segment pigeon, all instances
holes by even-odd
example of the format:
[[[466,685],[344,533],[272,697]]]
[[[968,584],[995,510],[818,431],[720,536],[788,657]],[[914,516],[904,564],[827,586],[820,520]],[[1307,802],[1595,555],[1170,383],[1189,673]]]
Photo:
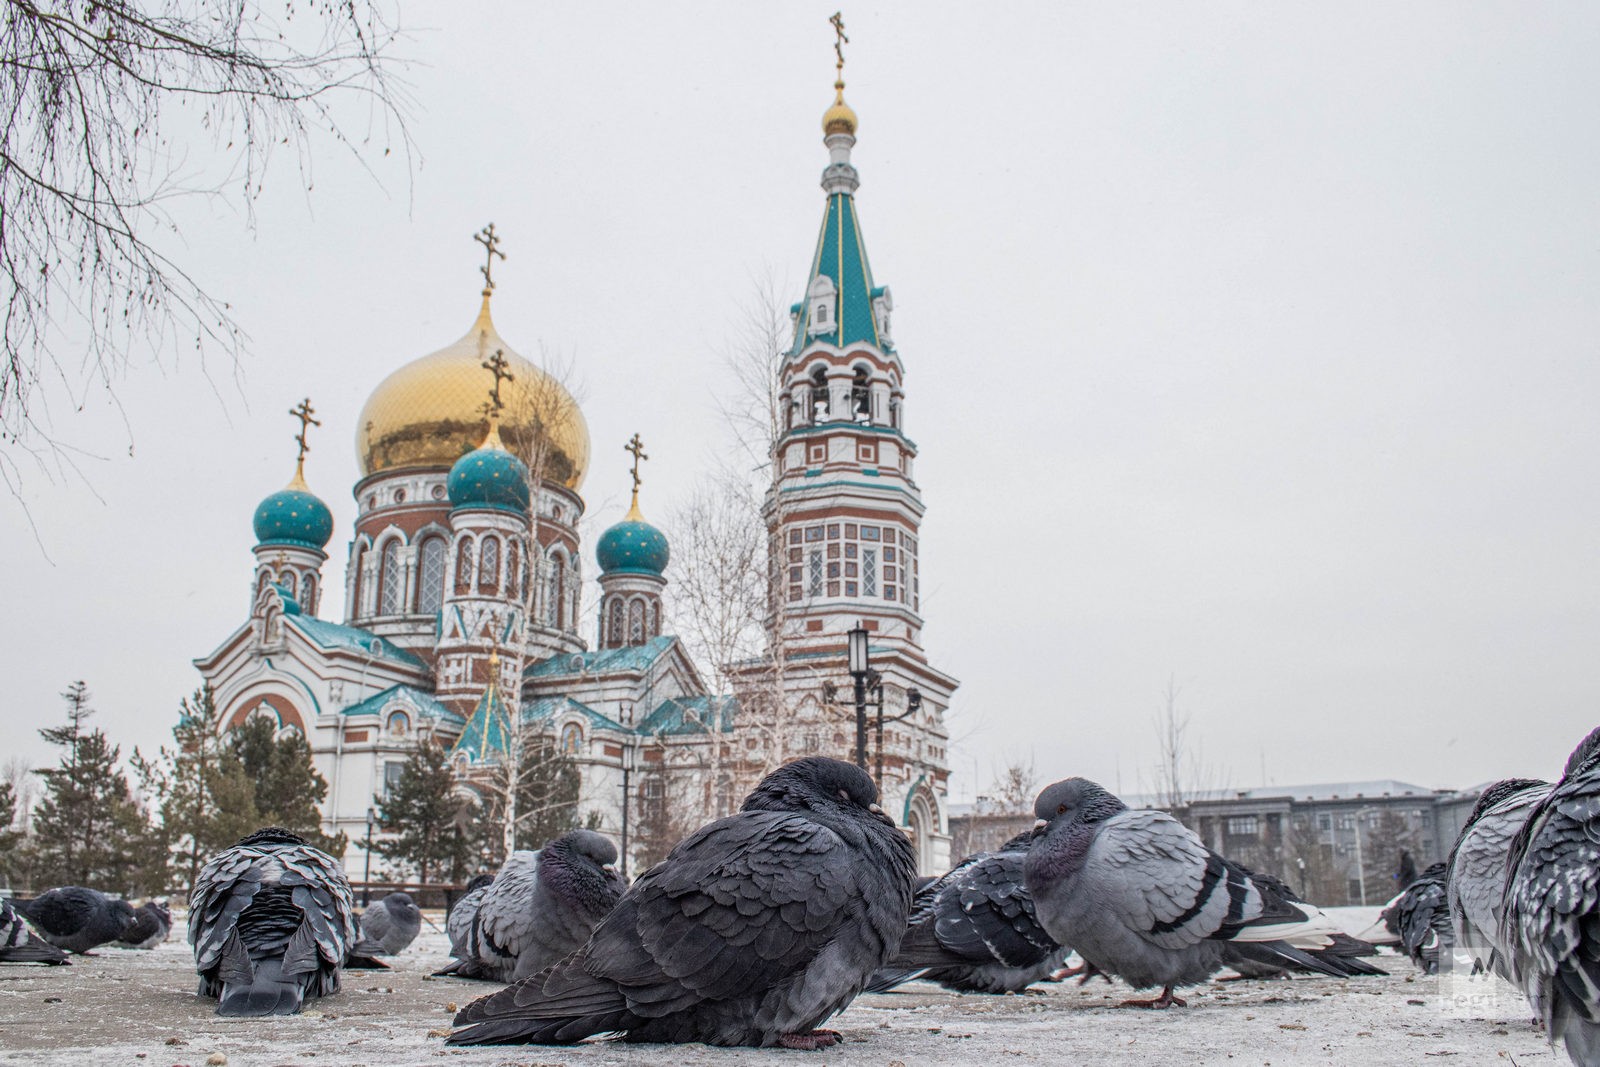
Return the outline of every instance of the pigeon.
[[[127,901],[110,897],[93,889],[77,886],[67,886],[49,890],[35,898],[14,900],[14,905],[27,919],[44,940],[69,952],[86,955],[95,947],[117,941],[135,921],[134,909]]]
[[[217,1013],[224,1016],[286,1015],[300,1012],[304,998],[329,995],[340,990],[340,968],[357,941],[352,890],[339,863],[289,830],[273,826],[255,832],[207,860],[196,880],[190,898],[189,939],[195,953],[200,996],[219,998]]]
[[[1432,865],[1402,891],[1384,910],[1381,917],[1387,929],[1398,938],[1399,944],[1416,965],[1427,975],[1438,974],[1442,961],[1448,964],[1454,940],[1451,925],[1446,889],[1447,863],[1440,862]]]
[[[439,973],[508,982],[534,975],[582,946],[593,930],[620,898],[626,885],[612,867],[619,856],[613,843],[591,829],[569,831],[537,851],[514,851],[483,895],[467,938],[468,954]]]
[[[475,963],[481,948],[481,933],[477,919],[479,910],[489,887],[494,881],[494,874],[480,874],[469,881],[464,894],[449,907],[446,917],[446,930],[451,946],[451,956],[457,961],[432,974],[436,977],[449,975],[464,978],[488,977],[478,973]]]
[[[1447,894],[1453,924],[1455,945],[1472,957],[1474,973],[1489,969],[1509,980],[1505,962],[1506,947],[1499,915],[1505,886],[1507,857],[1510,843],[1534,806],[1550,793],[1552,786],[1546,782],[1528,779],[1508,779],[1486,787],[1467,819],[1450,855]]]
[[[30,931],[22,916],[13,906],[10,900],[0,896],[0,963],[28,963],[65,964],[69,962],[67,953],[45,942]]]
[[[408,946],[420,933],[422,921],[421,911],[409,895],[403,892],[393,892],[366,909],[360,919],[360,927],[363,938],[376,944],[384,955],[396,955]]]
[[[119,944],[138,949],[149,950],[164,942],[170,933],[172,922],[169,905],[166,898],[157,898],[146,902],[135,910],[136,921],[118,940]]]
[[[708,824],[688,836],[634,883],[581,949],[540,973],[467,1005],[455,1018],[451,1044],[522,1043],[568,1044],[598,1033],[619,1032],[629,1041],[814,1049],[832,1047],[841,1036],[815,1027],[851,1002],[897,950],[907,929],[916,865],[910,841],[879,808],[873,779],[854,765],[822,757],[807,757],[784,764],[761,781],[736,813]]]
[[[998,994],[1021,991],[1061,970],[1070,951],[1051,938],[1035,917],[1032,899],[1023,881],[1023,863],[1032,838],[1031,831],[1007,842],[996,851],[979,853],[965,859],[945,875],[916,890],[907,932],[894,959],[876,974],[864,992],[880,993],[916,978],[935,982],[953,991]]]
[[[1536,803],[1513,839],[1507,856],[1507,875],[1502,902],[1507,974],[1526,993],[1552,1044],[1561,1039],[1574,1064],[1600,1064],[1600,727],[1591,732],[1569,759],[1563,775],[1546,797]]]
[[[1166,812],[1131,809],[1094,782],[1075,777],[1049,786],[1036,798],[1037,836],[1024,861],[1024,879],[1043,927],[1059,944],[1070,945],[1100,972],[1120,977],[1136,988],[1162,987],[1159,998],[1127,1001],[1126,1006],[1165,1008],[1186,1003],[1172,994],[1176,986],[1196,984],[1235,960],[1315,972],[1339,978],[1377,970],[1335,951],[1337,927],[1315,907],[1285,895],[1276,879],[1259,878],[1204,846],[1193,833]]]

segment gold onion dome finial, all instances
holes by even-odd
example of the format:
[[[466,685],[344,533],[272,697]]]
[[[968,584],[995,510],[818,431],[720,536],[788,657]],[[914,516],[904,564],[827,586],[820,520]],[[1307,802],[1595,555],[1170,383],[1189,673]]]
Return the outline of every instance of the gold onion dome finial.
[[[834,103],[823,115],[823,128],[826,136],[841,133],[853,136],[858,126],[857,114],[844,100],[843,93],[845,86],[843,75],[844,59],[842,47],[850,41],[845,34],[841,12],[836,12],[829,20],[835,30],[836,78],[834,85],[836,96]]]

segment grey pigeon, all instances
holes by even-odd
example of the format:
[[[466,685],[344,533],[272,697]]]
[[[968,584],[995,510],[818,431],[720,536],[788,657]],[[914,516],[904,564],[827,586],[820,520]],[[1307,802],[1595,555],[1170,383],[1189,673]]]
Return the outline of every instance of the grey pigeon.
[[[360,927],[363,938],[376,944],[385,955],[396,955],[412,943],[421,931],[422,913],[407,893],[397,891],[389,894],[365,910],[360,919]]]
[[[1205,847],[1195,835],[1165,812],[1128,809],[1120,800],[1093,782],[1075,777],[1047,787],[1036,800],[1039,833],[1024,862],[1024,877],[1042,925],[1059,943],[1070,945],[1100,972],[1122,978],[1137,988],[1161,987],[1163,993],[1155,1000],[1127,1002],[1128,1006],[1163,1008],[1184,1002],[1172,994],[1175,987],[1196,984],[1236,960],[1344,977],[1376,970],[1341,953],[1320,954],[1336,946],[1337,927],[1314,906],[1286,897],[1276,880],[1260,878]]]
[[[1545,1025],[1550,1043],[1561,1040],[1574,1064],[1600,1065],[1600,728],[1590,733],[1568,760],[1564,775],[1548,795],[1534,806],[1509,847],[1503,907],[1507,970]]]
[[[582,828],[562,835],[540,850],[513,852],[481,899],[467,939],[471,952],[440,973],[507,982],[533,976],[582,946],[620,898],[626,886],[612,867],[619,856],[615,847],[605,836]]]
[[[907,838],[878,807],[872,779],[852,764],[810,756],[784,765],[763,779],[737,812],[694,831],[630,887],[583,948],[549,969],[471,1004],[457,1014],[450,1043],[573,1043],[593,1034],[619,1032],[630,1041],[815,1049],[836,1045],[839,1034],[814,1028],[852,1001],[898,948],[906,930],[915,876],[913,851]]]
[[[329,995],[340,990],[340,968],[357,940],[352,890],[338,862],[291,831],[276,827],[259,830],[208,860],[197,878],[190,897],[189,939],[195,953],[200,996],[219,998],[218,1015],[253,1016],[293,1014],[301,1010],[304,998]]]
[[[1399,944],[1416,965],[1427,974],[1438,974],[1442,961],[1448,966],[1454,939],[1451,927],[1445,879],[1448,865],[1442,862],[1432,865],[1406,887],[1384,910],[1382,918],[1387,928],[1398,937]]]
[[[436,972],[434,976],[451,975],[464,978],[489,977],[478,975],[475,964],[481,948],[481,933],[478,921],[478,914],[489,887],[494,881],[493,874],[480,874],[467,883],[465,894],[453,903],[446,913],[446,930],[455,962]]]
[[[113,898],[93,889],[77,886],[67,886],[49,890],[36,898],[14,900],[15,908],[24,915],[42,938],[57,947],[77,954],[87,954],[95,947],[116,941],[135,921],[134,909],[127,901]]]
[[[170,932],[172,921],[168,901],[164,898],[157,898],[146,902],[135,910],[136,921],[118,940],[119,944],[142,950],[150,950],[165,942]]]
[[[1023,863],[1032,838],[1031,832],[1008,841],[996,851],[969,856],[948,873],[916,890],[906,935],[895,958],[875,975],[865,992],[884,992],[917,977],[956,991],[1000,994],[1019,991],[1060,971],[1069,952],[1046,932],[1034,914],[1033,901],[1023,881]]]
[[[67,953],[45,942],[30,931],[22,916],[12,905],[10,900],[0,896],[0,963],[30,963],[63,964],[68,963]]]
[[[1534,807],[1553,789],[1549,783],[1530,779],[1510,779],[1495,783],[1484,790],[1465,823],[1450,855],[1447,893],[1456,946],[1472,958],[1474,973],[1491,968],[1503,978],[1509,978],[1505,960],[1506,949],[1500,917],[1510,844]]]

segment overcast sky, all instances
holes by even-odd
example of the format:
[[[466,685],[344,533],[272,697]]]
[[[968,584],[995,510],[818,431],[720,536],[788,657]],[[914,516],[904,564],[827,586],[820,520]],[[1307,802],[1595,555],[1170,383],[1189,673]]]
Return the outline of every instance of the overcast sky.
[[[1130,792],[1151,783],[1155,720],[1171,678],[1215,786],[1396,777],[1429,786],[1461,786],[1518,773],[1550,777],[1600,713],[1600,359],[1600,7],[1452,4],[879,5],[847,8],[849,101],[859,113],[860,215],[877,282],[891,284],[926,515],[922,551],[926,651],[961,682],[950,716],[953,800],[970,799],[1008,758],[1031,756],[1043,781],[1080,773]],[[180,205],[185,258],[251,335],[247,361],[153,367],[143,352],[115,392],[52,405],[57,435],[92,454],[82,479],[29,478],[24,490],[43,552],[14,502],[3,502],[7,750],[48,759],[32,728],[57,721],[68,681],[88,681],[104,728],[127,748],[168,740],[178,701],[199,682],[190,661],[219,645],[249,611],[253,506],[293,472],[291,404],[309,393],[321,414],[306,475],[337,518],[323,614],[337,619],[354,504],[356,416],[386,373],[465,334],[478,306],[476,229],[493,219],[504,238],[494,317],[514,349],[570,357],[593,439],[587,542],[626,509],[626,438],[637,430],[648,444],[644,510],[660,522],[691,490],[719,448],[723,349],[765,275],[798,299],[822,210],[820,116],[832,97],[831,4],[407,4],[417,166],[375,157],[371,177],[323,143],[308,195],[290,165],[273,170],[251,234],[235,201]]]

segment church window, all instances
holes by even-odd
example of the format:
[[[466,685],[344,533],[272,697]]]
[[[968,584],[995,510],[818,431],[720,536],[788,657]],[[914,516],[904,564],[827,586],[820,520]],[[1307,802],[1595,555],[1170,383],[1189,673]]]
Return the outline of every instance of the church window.
[[[612,599],[608,612],[607,639],[607,646],[612,647],[622,646],[624,633],[624,605],[622,599]]]
[[[884,589],[884,599],[892,601],[897,600],[897,592],[896,587],[892,586],[886,585]]]
[[[861,539],[868,541],[876,541],[880,540],[880,531],[879,527],[873,526],[861,526]]]
[[[803,579],[803,568],[799,566],[794,566],[789,568],[789,581],[792,583],[800,583]]]
[[[798,563],[802,561],[803,555],[801,548],[791,548],[788,552],[788,558],[791,563]]]
[[[629,606],[629,617],[628,644],[633,645],[642,644],[645,639],[645,614],[643,601],[635,600]]]
[[[384,779],[383,794],[386,798],[392,795],[398,785],[404,770],[405,764],[399,761],[386,761],[384,765]]]
[[[308,571],[303,578],[301,588],[301,604],[309,611],[315,611],[316,576]]]
[[[648,632],[649,636],[653,638],[660,635],[661,631],[660,606],[656,603],[652,602],[648,608],[649,623]]]
[[[885,566],[883,570],[883,575],[885,582],[895,582],[897,579],[897,569],[892,566]]]
[[[797,528],[789,530],[789,544],[796,545],[800,544],[802,536],[801,530]]]
[[[809,562],[809,592],[811,596],[820,596],[822,591],[823,569],[823,560],[820,552],[814,550],[810,553]]]
[[[424,613],[433,613],[441,610],[444,590],[445,540],[438,536],[432,536],[425,539],[421,544],[416,596],[417,611]]]
[[[518,578],[520,573],[518,544],[514,541],[508,541],[506,552],[506,596],[516,598],[518,590]]]
[[[399,556],[399,539],[390,539],[384,545],[381,553],[379,586],[380,592],[380,615],[398,615],[402,609],[401,570]]]
[[[858,563],[853,562],[847,562],[844,566],[844,575],[848,578],[859,577]]]
[[[293,571],[280,574],[280,579],[281,583],[288,595],[292,598],[296,596],[296,576]]]
[[[824,527],[821,525],[815,525],[806,528],[805,535],[806,540],[809,542],[822,540],[824,536]]]
[[[829,413],[829,397],[826,373],[824,367],[819,367],[811,374],[810,395],[810,401],[812,412],[812,421],[817,422],[827,421]]]
[[[547,586],[546,621],[549,626],[560,628],[563,624],[563,595],[565,583],[565,561],[559,554],[551,558],[551,566]]]
[[[836,581],[831,581],[827,583],[827,596],[832,597],[836,597],[839,595],[840,583]]]
[[[791,601],[799,601],[802,596],[802,587],[799,585],[791,585],[789,589],[788,599]]]
[[[867,548],[862,551],[862,577],[864,596],[875,596],[877,592],[877,549]]]
[[[265,569],[259,575],[257,587],[257,596],[265,590],[270,580],[270,574]]]
[[[827,527],[827,538],[830,540],[838,540],[840,533],[840,526],[837,524],[829,524]]]
[[[836,562],[831,562],[827,564],[827,577],[832,578],[838,578],[840,575],[840,564]]]
[[[473,565],[472,550],[472,543],[470,538],[463,538],[459,544],[457,554],[455,588],[457,594],[471,592]]]
[[[407,498],[406,490],[403,488],[398,488],[394,490],[393,498],[395,504],[404,504]]]
[[[856,597],[858,594],[858,583],[850,581],[845,582],[845,596],[850,597]]]
[[[891,563],[896,561],[896,556],[897,552],[896,548],[886,546],[883,550],[883,558],[886,563]]]
[[[446,488],[444,484],[435,484],[430,491],[431,498],[436,501],[445,499],[447,492]]]
[[[829,544],[827,547],[827,558],[832,559],[840,558],[841,546],[837,544]]]
[[[575,723],[570,723],[562,728],[560,743],[560,751],[565,754],[578,754],[583,746],[583,734],[580,726]]]
[[[868,369],[864,367],[856,367],[853,378],[851,392],[851,409],[853,419],[858,422],[870,421],[871,413],[871,400]]]
[[[479,589],[483,592],[493,592],[497,587],[499,575],[499,553],[500,543],[497,537],[491,535],[484,538],[480,550]]]
[[[844,554],[846,559],[857,559],[859,548],[857,544],[853,543],[847,543],[844,547]]]

